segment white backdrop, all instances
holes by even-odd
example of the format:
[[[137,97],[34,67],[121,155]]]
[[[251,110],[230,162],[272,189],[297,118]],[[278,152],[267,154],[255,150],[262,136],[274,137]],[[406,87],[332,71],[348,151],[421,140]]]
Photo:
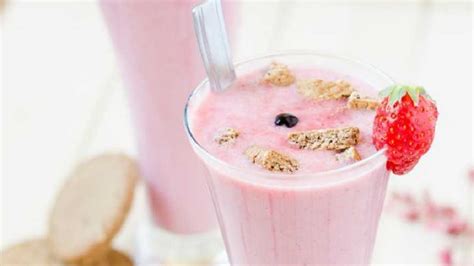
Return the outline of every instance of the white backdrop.
[[[48,211],[56,191],[71,167],[81,157],[111,149],[119,149],[135,154],[125,95],[116,68],[113,51],[96,3],[88,1],[26,1],[7,3],[3,10],[1,35],[2,57],[2,136],[1,229],[0,248],[23,239],[45,233]],[[380,1],[350,1],[346,4],[329,1],[243,1],[240,6],[241,15],[234,55],[237,60],[277,50],[300,49],[320,50],[356,58],[373,64],[391,75],[398,81],[424,85],[437,101],[440,114],[436,138],[431,151],[409,175],[401,177],[392,176],[389,189],[421,193],[426,188],[440,201],[459,206],[468,215],[469,190],[465,176],[468,165],[473,163],[473,130],[472,35],[472,6],[469,2],[459,3],[422,1],[410,2]],[[426,233],[423,228],[405,224],[384,213],[376,247],[375,262],[382,264],[431,264],[437,261],[436,252],[443,245],[444,237]],[[140,192],[130,218],[115,244],[125,249],[132,250],[135,225],[143,214],[143,196]]]

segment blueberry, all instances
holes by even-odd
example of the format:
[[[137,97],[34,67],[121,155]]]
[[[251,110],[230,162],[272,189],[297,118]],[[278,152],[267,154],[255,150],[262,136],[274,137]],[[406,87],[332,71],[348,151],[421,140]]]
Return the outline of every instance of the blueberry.
[[[275,120],[274,122],[276,126],[281,126],[285,125],[286,127],[291,128],[295,126],[298,123],[299,119],[295,116],[291,114],[287,113],[280,113],[282,114],[278,114],[275,118]]]

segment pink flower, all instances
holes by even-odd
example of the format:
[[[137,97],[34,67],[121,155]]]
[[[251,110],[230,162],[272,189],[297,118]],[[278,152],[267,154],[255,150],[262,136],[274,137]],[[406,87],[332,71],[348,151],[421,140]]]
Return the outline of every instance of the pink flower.
[[[466,222],[462,221],[453,221],[447,225],[446,229],[446,233],[450,234],[448,235],[456,236],[461,234],[465,232],[467,232],[468,226],[468,225]]]
[[[474,185],[474,167],[471,167],[469,171],[468,172],[468,177],[472,184],[473,183]]]
[[[441,251],[440,251],[439,255],[440,261],[442,266],[453,266],[452,251],[449,249],[445,249]]]
[[[420,213],[417,209],[413,208],[409,210],[404,214],[404,216],[408,221],[413,222],[414,222],[420,219]]]

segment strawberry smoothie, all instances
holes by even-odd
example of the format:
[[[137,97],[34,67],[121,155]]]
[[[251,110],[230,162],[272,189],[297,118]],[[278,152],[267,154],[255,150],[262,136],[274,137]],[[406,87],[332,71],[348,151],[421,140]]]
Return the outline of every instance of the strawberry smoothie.
[[[140,169],[148,192],[149,214],[150,219],[141,219],[137,234],[137,263],[145,265],[156,265],[158,261],[188,262],[204,260],[211,258],[222,250],[222,240],[218,232],[217,222],[205,178],[208,172],[187,144],[182,121],[182,108],[190,92],[205,75],[196,43],[191,13],[198,0],[101,0],[100,4],[115,48],[122,76],[128,95],[135,133]],[[223,6],[228,25],[232,26],[236,4],[224,1]]]
[[[214,92],[209,89],[207,82],[202,83],[190,98],[186,111],[187,128],[193,148],[211,171],[209,182],[229,258],[233,265],[369,265],[389,175],[385,167],[386,161],[384,150],[377,152],[371,140],[372,125],[375,114],[369,104],[378,104],[375,99],[378,89],[384,88],[392,83],[390,79],[373,68],[345,59],[315,54],[291,54],[265,57],[239,64],[236,68],[238,78],[233,85],[223,92]],[[369,105],[349,104],[357,93],[368,101]],[[326,89],[328,95],[320,95]],[[332,131],[341,132],[331,136]],[[342,93],[333,93],[340,88]]]
[[[187,143],[182,127],[182,107],[190,90],[205,75],[196,44],[191,13],[192,7],[200,1],[182,0],[171,1],[151,0],[144,1],[124,0],[102,0],[101,4],[117,53],[125,84],[128,90],[138,150],[139,163],[146,182],[154,222],[160,227],[173,233],[182,234],[190,234],[206,232],[217,227],[214,213],[204,177],[208,172],[195,156]],[[229,19],[230,7],[227,2],[223,4]]]

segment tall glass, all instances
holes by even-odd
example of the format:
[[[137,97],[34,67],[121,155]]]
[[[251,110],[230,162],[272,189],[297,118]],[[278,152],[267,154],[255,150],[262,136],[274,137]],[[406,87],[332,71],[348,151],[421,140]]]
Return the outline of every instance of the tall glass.
[[[137,251],[149,253],[141,255],[144,259],[142,263],[159,260],[168,260],[170,256],[179,257],[184,260],[203,257],[216,252],[219,248],[218,242],[221,241],[214,212],[204,176],[209,174],[186,142],[186,136],[182,129],[182,108],[192,88],[205,76],[196,42],[192,18],[192,8],[200,1],[196,0],[101,0],[100,3],[117,53],[117,57],[128,94],[135,131],[138,150],[138,160],[148,193],[152,221],[139,242],[144,247]],[[229,2],[224,2],[223,7],[228,21],[233,19],[233,9]],[[159,258],[148,258],[156,255]]]
[[[204,161],[211,173],[208,181],[229,258],[233,265],[369,265],[379,220],[383,204],[389,173],[386,169],[386,158],[382,150],[363,160],[340,169],[303,175],[293,174],[265,173],[242,168],[227,164],[210,154],[193,136],[192,120],[194,109],[209,89],[208,81],[204,80],[195,90],[188,100],[185,115],[186,130],[193,148],[199,157]],[[328,69],[355,77],[376,88],[384,88],[393,83],[391,79],[373,67],[343,58],[308,52],[271,55],[247,61],[236,65],[237,76],[266,67],[273,61],[284,62],[285,64]]]

